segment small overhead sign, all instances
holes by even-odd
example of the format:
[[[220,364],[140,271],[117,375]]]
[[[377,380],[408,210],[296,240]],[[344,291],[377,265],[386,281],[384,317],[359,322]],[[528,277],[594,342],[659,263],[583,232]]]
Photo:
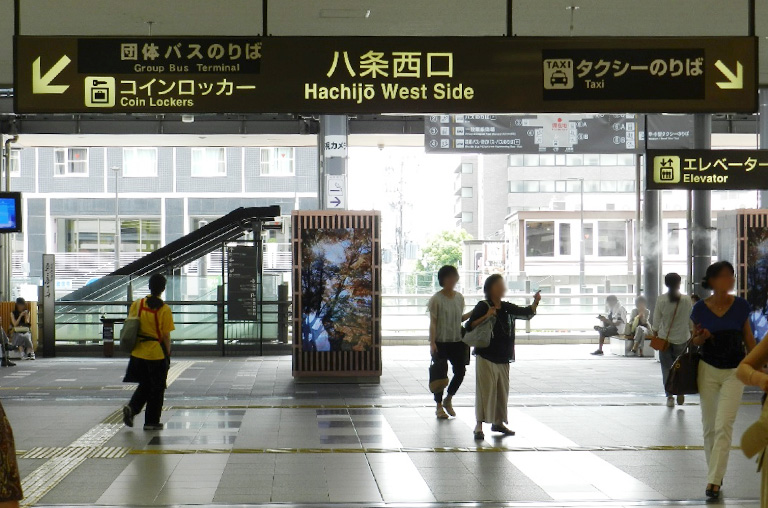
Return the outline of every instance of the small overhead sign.
[[[640,142],[642,131],[642,116],[630,114],[550,114],[528,115],[493,115],[481,114],[445,115],[429,115],[425,117],[425,147],[427,152],[446,153],[512,153],[527,154],[550,153],[634,153],[642,151],[643,147]]]
[[[757,190],[768,189],[768,150],[648,150],[646,158],[646,184],[648,189],[660,190],[671,189],[704,190]]]
[[[20,36],[16,38],[14,107],[17,113],[316,113],[339,114],[372,113],[464,113],[535,112],[539,113],[712,112],[754,112],[757,107],[757,39],[753,37],[607,37],[603,38],[459,37],[54,37]]]
[[[328,158],[335,157],[342,158],[347,157],[348,149],[348,143],[347,136],[343,135],[328,135],[324,137],[323,146],[324,157]]]
[[[344,175],[326,175],[326,208],[332,210],[343,210],[347,209],[346,190],[346,179]]]

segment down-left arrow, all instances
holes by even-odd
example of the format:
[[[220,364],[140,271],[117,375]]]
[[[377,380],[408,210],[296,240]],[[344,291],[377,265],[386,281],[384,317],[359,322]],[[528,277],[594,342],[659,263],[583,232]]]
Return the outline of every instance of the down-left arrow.
[[[43,76],[41,70],[41,59],[39,56],[33,63],[33,69],[32,82],[33,94],[63,94],[69,87],[69,85],[52,85],[51,83],[66,67],[71,61],[67,55],[63,55]]]

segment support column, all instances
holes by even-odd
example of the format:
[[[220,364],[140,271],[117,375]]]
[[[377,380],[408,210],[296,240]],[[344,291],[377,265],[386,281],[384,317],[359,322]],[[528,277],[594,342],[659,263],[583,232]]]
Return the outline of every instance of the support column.
[[[701,287],[701,281],[707,268],[711,262],[711,191],[692,191],[693,247],[692,259],[693,265],[693,291],[703,298],[710,293]],[[707,114],[696,114],[694,120],[694,149],[711,149],[711,116]]]
[[[337,209],[344,210],[348,209],[347,182],[347,165],[348,119],[346,115],[321,115],[319,121],[320,127],[318,137],[318,162],[319,174],[318,189],[319,209]],[[342,186],[341,193],[338,188],[327,189],[327,179],[328,175],[341,177]]]
[[[759,149],[768,149],[768,88],[759,88],[759,103],[758,122],[759,144]],[[768,208],[768,191],[764,190],[759,191],[759,206],[762,210]]]
[[[649,309],[654,309],[657,297],[660,293],[661,247],[662,243],[660,237],[660,205],[661,197],[659,191],[646,189],[644,193],[642,250],[643,256],[643,292],[648,301]]]

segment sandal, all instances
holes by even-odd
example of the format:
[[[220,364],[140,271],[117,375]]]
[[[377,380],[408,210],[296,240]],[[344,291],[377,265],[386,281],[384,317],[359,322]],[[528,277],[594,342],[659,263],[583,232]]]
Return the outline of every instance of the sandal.
[[[474,440],[479,441],[481,441],[485,439],[484,433],[481,429],[481,431],[476,431],[473,433],[474,437]]]

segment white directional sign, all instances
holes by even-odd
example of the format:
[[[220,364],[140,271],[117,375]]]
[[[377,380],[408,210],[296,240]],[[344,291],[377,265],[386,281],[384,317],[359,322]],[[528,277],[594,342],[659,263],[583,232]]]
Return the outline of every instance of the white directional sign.
[[[347,208],[346,195],[346,179],[344,175],[326,175],[326,208],[332,210],[344,210]]]
[[[32,84],[33,94],[62,94],[66,92],[70,85],[51,85],[52,81],[66,68],[71,61],[67,55],[63,55],[45,74],[42,74],[41,67],[41,58],[39,57],[33,62],[32,77]]]
[[[724,75],[727,81],[721,82],[717,82],[716,85],[721,89],[742,89],[744,85],[743,70],[743,65],[738,60],[736,63],[736,72],[735,74],[720,60],[715,61],[715,67]]]

